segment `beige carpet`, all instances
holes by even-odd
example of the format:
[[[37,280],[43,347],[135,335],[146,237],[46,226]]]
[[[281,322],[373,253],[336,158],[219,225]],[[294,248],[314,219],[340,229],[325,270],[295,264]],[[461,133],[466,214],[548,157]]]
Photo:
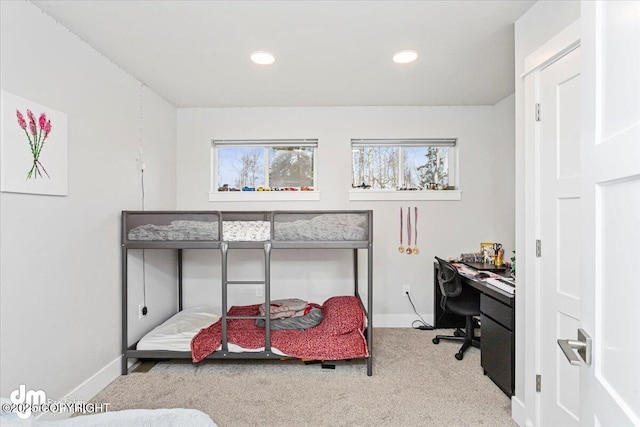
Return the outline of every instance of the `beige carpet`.
[[[237,426],[516,426],[510,415],[510,400],[482,372],[479,349],[469,349],[462,362],[453,358],[459,343],[441,341],[438,346],[431,343],[436,331],[422,331],[405,328],[374,329],[374,376],[366,377],[366,364],[359,361],[337,364],[335,370],[321,369],[320,365],[305,365],[298,361],[206,361],[197,366],[187,362],[159,363],[147,373],[132,373],[118,378],[96,396],[92,401],[110,403],[109,410],[141,408],[194,408],[208,413],[220,427]]]

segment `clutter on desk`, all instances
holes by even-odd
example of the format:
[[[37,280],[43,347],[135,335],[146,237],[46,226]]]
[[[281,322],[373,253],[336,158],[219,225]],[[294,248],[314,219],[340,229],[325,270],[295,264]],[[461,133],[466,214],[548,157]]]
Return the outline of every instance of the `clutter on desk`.
[[[514,255],[510,261],[505,260],[505,251],[503,245],[500,243],[488,242],[481,242],[481,251],[476,253],[462,253],[458,259],[450,259],[450,261],[472,264],[484,264],[484,266],[471,265],[474,267],[484,270],[492,270],[494,271],[511,269],[511,275],[515,277],[515,251],[513,251]]]
[[[480,252],[482,255],[482,259],[478,261],[475,260],[471,262],[481,262],[494,264],[498,267],[504,266],[504,252],[502,243],[486,242],[482,242],[480,245]],[[502,249],[500,260],[498,260],[501,251]]]
[[[478,271],[464,264],[460,263],[453,263],[453,266],[457,269],[460,274],[467,277],[472,278],[478,273]]]
[[[502,267],[504,264],[504,249],[501,247],[500,247],[497,252],[494,263],[496,267]]]
[[[505,278],[488,278],[485,283],[489,283],[488,284],[504,291],[510,294],[515,294],[515,283]]]
[[[482,262],[489,263],[493,263],[495,254],[494,251],[494,247],[495,243],[491,242],[482,242],[480,245],[480,252],[482,253],[483,257],[484,258],[480,261]]]
[[[491,271],[479,271],[464,264],[460,263],[454,263],[454,265],[460,274],[469,278],[474,279],[495,287],[511,294],[515,294],[515,281],[507,277],[495,273]]]
[[[483,256],[482,252],[478,252],[480,253],[462,253],[458,261],[463,262],[483,262]]]

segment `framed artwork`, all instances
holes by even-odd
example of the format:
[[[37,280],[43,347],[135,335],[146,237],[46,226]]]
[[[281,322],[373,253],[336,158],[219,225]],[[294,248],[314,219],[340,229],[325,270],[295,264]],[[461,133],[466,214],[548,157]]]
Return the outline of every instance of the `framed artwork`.
[[[480,246],[480,253],[484,256],[488,256],[492,258],[495,256],[494,249],[494,243],[492,242],[482,242]]]
[[[55,110],[3,90],[1,94],[2,113],[0,120],[1,135],[0,146],[0,191],[5,192],[66,196],[68,193],[67,114]]]

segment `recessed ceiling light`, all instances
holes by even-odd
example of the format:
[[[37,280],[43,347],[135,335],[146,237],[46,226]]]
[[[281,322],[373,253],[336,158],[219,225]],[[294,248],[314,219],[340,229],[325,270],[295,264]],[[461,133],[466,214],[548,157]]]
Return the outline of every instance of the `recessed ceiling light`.
[[[417,52],[413,50],[402,50],[404,51],[397,52],[393,57],[393,61],[397,63],[408,63],[412,62],[416,60],[418,56]]]
[[[269,65],[275,62],[275,58],[271,53],[263,51],[258,51],[251,54],[251,59],[254,63],[262,65]]]

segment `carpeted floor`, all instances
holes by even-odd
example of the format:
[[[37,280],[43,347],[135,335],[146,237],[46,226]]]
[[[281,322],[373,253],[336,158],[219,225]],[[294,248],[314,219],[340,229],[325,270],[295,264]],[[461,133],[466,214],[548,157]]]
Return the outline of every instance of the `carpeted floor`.
[[[194,408],[208,413],[220,427],[239,426],[516,426],[510,415],[510,399],[484,375],[480,363],[480,351],[472,347],[461,362],[453,357],[460,343],[442,341],[438,346],[430,341],[437,331],[422,331],[405,328],[374,329],[374,376],[366,377],[366,364],[359,362],[338,363],[335,370],[321,369],[320,365],[305,365],[299,361],[206,361],[198,365],[187,362],[173,362],[159,363],[146,373],[132,373],[118,378],[96,396],[92,401],[110,403],[109,410],[141,408]]]

